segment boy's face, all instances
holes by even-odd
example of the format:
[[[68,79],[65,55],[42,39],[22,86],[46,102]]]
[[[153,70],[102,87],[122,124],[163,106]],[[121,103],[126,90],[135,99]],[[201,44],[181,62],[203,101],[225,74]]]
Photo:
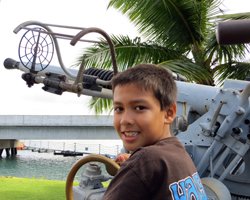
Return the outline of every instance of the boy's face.
[[[176,105],[172,106],[166,110],[161,110],[160,103],[153,94],[153,92],[143,90],[135,84],[127,84],[122,86],[119,85],[115,87],[113,96],[114,106],[114,126],[119,135],[123,142],[124,147],[129,151],[133,151],[140,147],[151,145],[160,140],[171,136],[169,126],[174,119],[176,112]]]

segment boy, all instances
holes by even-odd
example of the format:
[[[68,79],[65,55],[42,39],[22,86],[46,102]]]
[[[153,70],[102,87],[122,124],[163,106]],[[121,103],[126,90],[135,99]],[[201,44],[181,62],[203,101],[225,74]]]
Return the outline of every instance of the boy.
[[[116,75],[112,80],[114,115],[114,126],[120,138],[122,139],[125,149],[132,153],[128,159],[121,164],[121,168],[111,182],[105,193],[104,200],[160,200],[175,199],[190,200],[207,199],[205,192],[192,160],[176,137],[172,136],[170,130],[170,126],[176,115],[176,103],[177,89],[171,73],[164,69],[150,64],[142,64],[136,66]]]

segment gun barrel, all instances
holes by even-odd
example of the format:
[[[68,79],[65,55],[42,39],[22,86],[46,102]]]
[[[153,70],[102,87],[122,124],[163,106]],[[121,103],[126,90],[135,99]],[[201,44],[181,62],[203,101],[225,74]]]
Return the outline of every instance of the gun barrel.
[[[222,22],[219,23],[217,29],[216,38],[217,36],[217,41],[218,43],[223,45],[234,44],[238,44],[249,43],[250,41],[250,20],[244,19],[240,20],[233,20]]]
[[[215,98],[218,92],[219,88],[211,86],[202,85],[198,84],[176,81],[177,86],[178,90],[177,103],[181,104],[185,103],[192,111],[195,111],[201,115],[208,111],[211,100]],[[179,108],[178,106],[178,111],[177,115],[179,115],[184,112],[183,111],[180,106]],[[187,113],[189,110],[186,110]]]
[[[4,61],[4,66],[5,68],[10,70],[11,69],[17,69],[27,73],[30,72],[30,69],[26,68],[22,63],[15,60],[11,58],[6,58]],[[57,74],[66,75],[68,79],[72,81],[73,81],[76,79],[68,76],[67,76],[64,71],[60,67],[51,65],[49,66],[43,70],[38,72],[38,73],[36,74],[45,76],[44,75],[49,72]],[[70,72],[76,76],[78,72],[78,70],[74,69],[68,69]],[[39,65],[38,63],[37,65]]]

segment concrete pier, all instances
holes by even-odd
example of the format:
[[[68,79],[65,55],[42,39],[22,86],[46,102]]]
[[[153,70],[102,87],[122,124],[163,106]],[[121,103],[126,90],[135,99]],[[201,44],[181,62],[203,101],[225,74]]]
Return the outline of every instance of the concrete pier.
[[[21,143],[17,140],[0,140],[0,158],[2,157],[4,150],[6,154],[6,157],[14,156],[17,155],[17,148],[20,144]]]

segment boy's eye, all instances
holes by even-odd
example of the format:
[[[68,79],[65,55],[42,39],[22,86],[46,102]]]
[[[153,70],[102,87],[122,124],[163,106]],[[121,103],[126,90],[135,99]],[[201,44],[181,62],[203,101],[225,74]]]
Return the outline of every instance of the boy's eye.
[[[147,108],[144,106],[137,106],[136,105],[135,110],[140,111],[141,111]]]
[[[124,109],[121,107],[114,107],[114,111],[119,113],[120,112]]]

